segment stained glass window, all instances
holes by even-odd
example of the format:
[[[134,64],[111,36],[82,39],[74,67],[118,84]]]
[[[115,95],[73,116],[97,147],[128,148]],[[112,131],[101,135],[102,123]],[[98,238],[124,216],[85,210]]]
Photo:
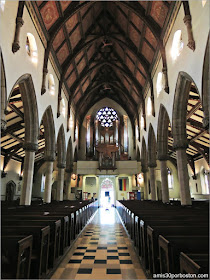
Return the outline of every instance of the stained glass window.
[[[99,119],[99,123],[100,121],[101,126],[106,127],[111,127],[113,126],[113,122],[117,120],[118,118],[116,111],[114,109],[107,107],[103,107],[105,108],[102,108],[97,112],[96,117],[98,121]]]

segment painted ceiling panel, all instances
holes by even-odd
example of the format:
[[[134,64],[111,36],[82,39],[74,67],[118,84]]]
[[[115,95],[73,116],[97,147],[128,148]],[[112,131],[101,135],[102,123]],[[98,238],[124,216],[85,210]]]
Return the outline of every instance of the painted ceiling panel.
[[[149,28],[146,29],[145,37],[154,48],[156,48],[157,45],[157,41],[155,37]]]
[[[152,63],[153,58],[154,54],[154,52],[146,42],[144,42],[142,48],[142,53],[149,62]]]
[[[65,10],[69,5],[72,1],[62,1],[64,0],[60,1],[62,9],[62,11],[66,11]]]
[[[70,37],[70,41],[71,43],[72,49],[74,49],[80,40],[81,38],[79,26],[74,30],[74,31]]]
[[[45,6],[41,9],[41,14],[47,30],[51,29],[50,28],[56,21],[59,17],[59,14],[56,5],[55,1],[48,1]]]
[[[65,38],[63,31],[62,27],[56,36],[54,41],[53,42],[53,46],[54,50],[58,50],[56,49],[61,45]]]
[[[60,49],[57,54],[58,59],[60,63],[61,64],[62,64],[69,54],[69,50],[66,42]]]
[[[162,27],[163,27],[168,11],[168,8],[166,6],[163,2],[164,1],[153,1],[152,4],[151,12],[150,13],[151,15],[158,24]]]
[[[74,71],[70,76],[68,80],[67,81],[68,86],[69,86],[70,88],[76,79],[76,75]]]
[[[77,14],[74,14],[66,23],[66,28],[68,33],[72,32],[73,28],[76,26],[77,22]]]

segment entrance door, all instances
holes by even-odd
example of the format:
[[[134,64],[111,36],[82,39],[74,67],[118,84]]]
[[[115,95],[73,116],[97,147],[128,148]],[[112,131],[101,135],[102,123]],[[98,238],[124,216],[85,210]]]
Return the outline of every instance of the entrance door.
[[[103,208],[109,209],[113,204],[114,206],[114,188],[112,180],[108,179],[110,178],[105,178],[101,183],[100,201],[100,206],[105,207]]]

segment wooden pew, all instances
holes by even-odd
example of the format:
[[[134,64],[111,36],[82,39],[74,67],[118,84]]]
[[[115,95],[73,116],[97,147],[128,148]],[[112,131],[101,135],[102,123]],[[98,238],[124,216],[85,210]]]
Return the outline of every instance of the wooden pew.
[[[28,212],[27,214],[23,213],[25,214],[19,215],[18,213],[6,218],[6,221],[21,220],[33,221],[33,222],[37,221],[36,224],[44,224],[52,226],[51,230],[51,234],[59,230],[58,225],[58,223],[54,223],[59,220],[61,221],[60,238],[59,252],[60,253],[58,254],[63,255],[66,248],[70,245],[69,236],[70,227],[69,226],[69,218],[66,214],[66,216],[50,214],[44,215],[42,213],[36,212]],[[53,241],[53,236],[52,239]]]
[[[185,253],[186,254],[190,253],[195,254],[208,254],[209,246],[208,247],[209,240],[209,236],[203,236],[205,235],[197,236],[191,236],[193,235],[185,236],[177,236],[171,235],[173,236],[167,236],[163,237],[162,235],[159,235],[159,245],[160,267],[160,272],[163,273],[179,273],[180,271],[180,267],[179,256],[181,251]]]
[[[36,278],[38,279],[44,275],[47,274],[48,270],[48,257],[49,247],[50,227],[48,226],[22,226],[14,225],[16,226],[3,225],[1,228],[2,231],[2,235],[6,236],[7,235],[32,235],[33,237],[33,241],[32,252],[31,261],[30,278]]]
[[[166,225],[147,226],[147,242],[148,254],[149,268],[149,272],[151,276],[155,273],[159,273],[160,271],[159,257],[158,242],[158,237],[160,234],[164,236],[167,235],[177,235],[175,236],[182,235],[208,235],[208,226],[203,226],[203,224],[202,223],[199,227],[198,223],[196,228],[194,224],[191,224],[179,225],[179,221],[178,223],[174,223],[170,225],[168,222]]]
[[[7,235],[7,236],[2,235],[1,238],[1,278],[4,279],[29,279],[30,275],[31,258],[32,252],[33,235],[25,236],[18,235],[11,236]]]
[[[190,273],[193,274],[208,274],[209,272],[209,254],[186,254],[182,252],[180,254],[180,269],[181,273],[186,274]]]

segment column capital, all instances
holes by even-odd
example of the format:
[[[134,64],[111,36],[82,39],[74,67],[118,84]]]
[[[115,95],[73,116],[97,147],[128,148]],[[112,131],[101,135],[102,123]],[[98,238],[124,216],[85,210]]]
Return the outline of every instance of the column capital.
[[[157,166],[157,164],[155,163],[152,163],[148,164],[148,167],[151,168],[156,168]]]
[[[73,171],[73,169],[71,168],[66,168],[65,171],[66,173],[71,174]]]
[[[24,143],[23,145],[23,149],[27,151],[35,152],[38,151],[38,144],[36,143]]]
[[[180,149],[185,150],[188,148],[188,143],[184,142],[186,143],[182,142],[184,143],[175,143],[173,144],[173,148],[176,150],[182,150]]]
[[[55,156],[49,155],[45,155],[44,158],[45,162],[46,161],[54,162],[55,160]]]
[[[59,163],[58,162],[57,167],[63,169],[66,167],[66,164],[64,163]]]
[[[159,161],[167,161],[168,160],[168,156],[166,155],[159,155],[158,158]]]
[[[147,173],[148,172],[148,168],[144,167],[142,167],[142,171],[143,173]]]

